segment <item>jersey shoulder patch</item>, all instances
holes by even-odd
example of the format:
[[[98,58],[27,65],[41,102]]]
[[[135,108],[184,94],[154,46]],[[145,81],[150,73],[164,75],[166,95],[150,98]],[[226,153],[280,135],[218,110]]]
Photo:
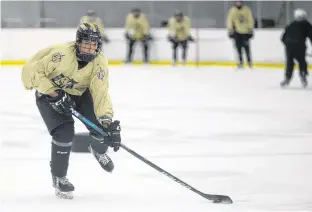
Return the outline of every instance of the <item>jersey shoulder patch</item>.
[[[104,69],[101,67],[100,67],[96,74],[97,78],[100,80],[104,81],[105,75],[106,77],[105,69]]]
[[[52,62],[56,63],[60,62],[65,55],[65,54],[58,52],[57,53],[53,53],[52,56]]]

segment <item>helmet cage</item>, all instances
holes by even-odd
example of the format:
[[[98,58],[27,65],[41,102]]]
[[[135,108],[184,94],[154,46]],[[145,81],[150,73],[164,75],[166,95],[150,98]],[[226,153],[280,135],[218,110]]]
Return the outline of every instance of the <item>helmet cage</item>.
[[[76,42],[75,46],[76,50],[76,54],[79,60],[85,61],[88,62],[92,61],[101,51],[102,49],[102,44],[101,37],[98,26],[94,24],[82,23],[79,27],[77,31],[76,38]],[[83,48],[88,50],[87,46],[89,46],[89,52],[80,51],[83,45]],[[95,49],[91,48],[91,46],[95,44],[93,43],[97,44]],[[94,52],[91,51],[94,50]]]

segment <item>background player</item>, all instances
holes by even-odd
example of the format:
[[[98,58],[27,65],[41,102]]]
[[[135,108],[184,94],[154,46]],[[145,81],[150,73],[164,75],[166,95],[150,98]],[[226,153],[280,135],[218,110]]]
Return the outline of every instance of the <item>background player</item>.
[[[111,172],[114,167],[113,163],[106,153],[108,145],[112,147],[117,151],[121,142],[119,121],[112,121],[113,115],[113,111],[111,101],[108,92],[109,85],[108,70],[108,62],[105,56],[101,52],[101,47],[102,43],[99,28],[92,24],[84,23],[79,26],[76,36],[76,41],[47,47],[36,54],[26,63],[22,70],[22,82],[26,89],[36,89],[36,103],[45,124],[52,139],[51,160],[50,162],[53,184],[56,190],[56,195],[65,198],[73,198],[72,192],[75,186],[66,179],[72,142],[74,135],[74,121],[71,115],[70,108],[74,108],[83,115],[103,129],[111,136],[105,137],[98,136],[96,131],[87,126],[91,135],[95,137],[89,145],[89,149],[95,157],[104,170]]]
[[[312,44],[312,27],[309,21],[307,21],[307,16],[306,12],[302,9],[296,9],[294,12],[294,18],[295,20],[291,22],[288,26],[286,26],[285,30],[282,36],[282,41],[285,45],[286,57],[286,62],[285,79],[281,83],[282,87],[289,85],[293,74],[294,64],[294,59],[298,61],[299,65],[299,69],[300,77],[303,87],[307,87],[308,83],[306,78],[308,75],[308,66],[305,58],[306,54],[306,39],[309,38]]]
[[[236,49],[239,57],[238,68],[242,68],[243,66],[243,58],[242,49],[246,50],[245,51],[249,67],[251,68],[252,67],[252,63],[250,43],[249,41],[253,36],[254,21],[252,13],[249,7],[245,5],[244,5],[242,1],[236,1],[235,6],[232,7],[229,11],[227,19],[227,26],[229,33],[229,37],[233,39],[234,39]]]
[[[128,52],[126,61],[127,63],[131,63],[132,62],[133,50],[134,44],[138,41],[142,42],[143,47],[144,63],[148,63],[149,61],[149,45],[148,43],[152,38],[149,32],[149,23],[147,18],[145,14],[141,12],[142,11],[138,8],[134,8],[127,16],[125,25],[126,31],[125,36],[128,42]]]
[[[182,56],[183,64],[185,64],[187,59],[188,42],[191,41],[193,42],[194,40],[190,33],[191,23],[191,21],[189,17],[185,16],[182,12],[178,11],[176,12],[175,12],[174,16],[169,19],[168,24],[168,34],[169,32],[168,38],[171,43],[172,43],[173,55],[173,65],[176,65],[177,59],[177,50],[178,46],[182,46]]]
[[[96,24],[98,27],[100,31],[100,33],[102,37],[102,39],[105,43],[109,43],[110,41],[108,37],[104,34],[104,25],[101,19],[97,15],[94,11],[90,10],[88,10],[87,14],[80,19],[80,24],[85,23]]]

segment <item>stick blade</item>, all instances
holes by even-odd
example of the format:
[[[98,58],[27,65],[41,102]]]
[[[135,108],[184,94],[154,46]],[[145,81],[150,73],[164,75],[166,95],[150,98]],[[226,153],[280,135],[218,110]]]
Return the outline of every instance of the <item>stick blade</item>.
[[[206,198],[212,201],[214,202],[212,203],[227,204],[231,204],[233,203],[232,199],[228,196],[224,195],[215,195],[205,194]]]

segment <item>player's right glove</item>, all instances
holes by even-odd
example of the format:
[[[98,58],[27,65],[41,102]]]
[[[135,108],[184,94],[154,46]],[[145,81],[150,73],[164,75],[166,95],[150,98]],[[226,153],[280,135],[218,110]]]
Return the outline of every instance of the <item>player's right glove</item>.
[[[174,43],[178,42],[175,36],[173,36],[169,35],[168,37],[168,41],[169,41],[173,43]]]
[[[62,90],[56,90],[57,95],[58,94],[56,97],[52,97],[48,95],[46,96],[46,100],[50,103],[51,107],[56,111],[61,114],[70,115],[71,113],[71,108],[75,108],[75,102],[71,99],[69,95]]]
[[[189,36],[188,37],[188,41],[193,42],[195,42],[195,40],[191,35]]]

